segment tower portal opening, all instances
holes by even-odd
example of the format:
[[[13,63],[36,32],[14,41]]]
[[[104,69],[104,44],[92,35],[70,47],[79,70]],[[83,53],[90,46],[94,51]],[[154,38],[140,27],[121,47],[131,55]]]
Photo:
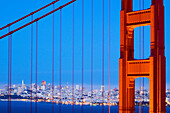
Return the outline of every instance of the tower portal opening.
[[[150,32],[150,26],[144,26],[140,27],[134,28],[134,59],[148,59],[150,55],[150,35],[151,37]],[[141,33],[140,34],[139,29],[141,29]],[[141,35],[141,37],[138,36]]]
[[[136,78],[135,81],[135,103],[137,111],[139,108],[139,102],[141,102],[141,111],[145,110],[144,111],[144,113],[148,113],[149,111],[148,106],[149,108],[149,78],[145,77],[140,77],[140,78]],[[141,78],[141,88],[140,90],[139,83],[139,82]]]

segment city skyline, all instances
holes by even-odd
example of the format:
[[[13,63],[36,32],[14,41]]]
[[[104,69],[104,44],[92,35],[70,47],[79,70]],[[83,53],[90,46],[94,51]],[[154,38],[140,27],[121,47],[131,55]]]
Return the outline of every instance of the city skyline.
[[[83,89],[83,98],[82,95],[82,87],[79,85],[75,85],[74,91],[74,95],[71,94],[73,93],[72,86],[66,85],[65,86],[61,86],[62,95],[61,93],[62,100],[62,104],[72,104],[72,96],[74,96],[75,103],[73,104],[80,105],[82,104],[82,100],[84,101],[83,103],[84,105],[88,105],[92,104],[91,101],[91,90],[85,87]],[[38,101],[39,102],[52,102],[52,92],[54,92],[54,100],[57,105],[59,102],[58,98],[60,98],[60,86],[58,85],[54,85],[54,89],[52,89],[52,85],[51,85],[45,81],[42,81],[41,84],[37,85],[37,88],[35,83],[32,83],[32,101],[35,102],[36,95],[36,91],[37,89]],[[24,82],[22,79],[22,83],[17,85],[18,84],[10,86],[11,91],[10,93],[12,101],[31,101],[31,89],[30,85],[24,84]],[[104,92],[104,101],[105,105],[108,105],[109,103],[109,91],[110,90],[106,89],[103,91],[103,86],[102,86],[98,89],[93,88],[93,96],[94,94],[93,100],[93,104],[96,105],[101,105],[102,101],[102,99],[101,92]],[[110,88],[111,98],[111,105],[116,106],[118,105],[119,99],[119,89],[115,88],[111,89]],[[7,100],[8,90],[7,86],[1,89],[0,87],[0,99],[1,101],[5,101],[6,98]],[[142,88],[141,93],[142,95],[145,94],[144,101],[148,106],[149,102],[149,90],[147,89]],[[135,91],[135,101],[137,105],[139,102],[139,89],[138,89],[136,90]],[[167,104],[170,105],[170,101],[169,97],[170,89],[168,89],[167,92]]]

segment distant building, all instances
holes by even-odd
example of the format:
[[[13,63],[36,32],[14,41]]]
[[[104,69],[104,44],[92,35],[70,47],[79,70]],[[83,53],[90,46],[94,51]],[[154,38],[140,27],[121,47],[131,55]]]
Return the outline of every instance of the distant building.
[[[41,83],[42,87],[43,85],[46,86],[46,81],[43,80]]]
[[[102,84],[101,89],[100,91],[104,91],[104,86]]]
[[[116,88],[114,88],[114,91],[120,91]]]
[[[24,80],[22,80],[22,86],[20,87],[25,88]]]
[[[80,90],[80,86],[78,85],[76,85],[76,90]]]
[[[44,90],[46,89],[46,81],[43,80],[41,83],[41,89]]]
[[[43,85],[42,87],[41,85],[41,89],[44,90],[47,88]]]

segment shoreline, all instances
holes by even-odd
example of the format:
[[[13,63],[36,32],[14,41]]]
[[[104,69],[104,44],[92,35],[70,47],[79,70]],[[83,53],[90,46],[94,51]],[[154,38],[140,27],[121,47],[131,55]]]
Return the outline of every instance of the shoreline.
[[[11,99],[11,101],[16,102],[30,102],[32,101],[29,99]],[[60,104],[65,105],[73,105],[72,103],[73,102],[63,102]],[[51,101],[39,101],[39,98],[37,102],[38,103],[52,103]],[[83,105],[92,106],[92,104],[88,102],[84,102],[86,103],[83,103]],[[82,102],[76,102],[74,105],[79,105],[82,106]],[[98,104],[97,103],[93,104],[93,106],[102,106],[102,104]],[[0,101],[6,102],[9,100],[7,99],[0,99]],[[111,104],[110,105],[111,106],[118,106],[118,104],[115,104],[113,103]],[[108,104],[104,103],[104,106],[109,106]],[[56,104],[59,104],[59,102],[52,102]],[[36,101],[34,100],[32,100],[33,103],[36,103]]]
[[[31,104],[31,100],[29,99],[11,99],[12,102],[30,102]],[[71,105],[82,106],[82,103],[80,101],[78,104],[78,102],[74,104],[73,104],[70,102],[62,102],[61,105]],[[83,104],[83,105],[88,106],[102,106],[102,104],[93,104],[93,105],[90,103],[87,102]],[[37,103],[47,103],[51,104],[52,102],[48,101],[49,102],[45,101],[37,101]],[[8,99],[0,99],[0,101],[4,102],[8,102]],[[110,104],[110,106],[120,106],[117,104]],[[53,103],[57,105],[60,103],[58,102],[53,102]],[[104,106],[109,106],[109,104],[104,103]],[[149,107],[149,105],[144,105],[144,107]],[[35,99],[33,102],[32,100],[32,103],[36,103]],[[134,106],[138,106],[140,105],[136,105]]]

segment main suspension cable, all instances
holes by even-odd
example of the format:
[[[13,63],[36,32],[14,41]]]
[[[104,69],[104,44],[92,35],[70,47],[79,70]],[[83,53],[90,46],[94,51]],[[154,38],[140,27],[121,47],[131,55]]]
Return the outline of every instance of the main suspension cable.
[[[76,1],[77,0],[73,0],[61,6],[50,12],[49,12],[42,16],[33,20],[34,21],[28,22],[29,23],[22,25],[24,26],[19,27],[12,31],[11,31],[8,33],[4,35],[0,36],[0,40],[1,39],[7,36],[12,34],[17,31],[22,30],[20,29],[27,27],[25,26],[31,25],[31,24],[36,22],[42,19],[43,18],[44,18],[49,15],[63,8],[72,3]]]
[[[29,14],[13,22],[8,24],[5,26],[0,28],[0,30],[2,30],[8,27],[9,27],[14,24],[32,15],[48,7],[53,4],[54,4],[60,0],[56,0],[54,1],[49,4],[48,4],[45,6],[33,12],[32,12]]]

